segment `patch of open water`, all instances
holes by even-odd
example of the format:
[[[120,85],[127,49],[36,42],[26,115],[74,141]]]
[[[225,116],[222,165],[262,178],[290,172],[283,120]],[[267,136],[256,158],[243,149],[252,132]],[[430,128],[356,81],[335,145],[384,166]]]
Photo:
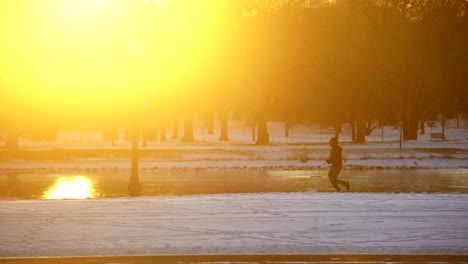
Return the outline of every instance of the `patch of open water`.
[[[276,170],[242,169],[235,170],[225,169],[213,170],[163,170],[148,172],[142,171],[139,176],[142,196],[177,195],[234,193],[300,192],[311,191],[324,192],[333,192],[333,188],[329,182],[326,170]],[[128,196],[128,185],[130,177],[130,169],[121,171],[86,174],[77,174],[72,171],[58,174],[42,172],[38,173],[6,173],[0,174],[0,199],[45,199],[53,197],[62,197],[73,192],[74,198],[87,197],[93,198],[112,197],[123,197]],[[351,192],[449,192],[468,193],[468,169],[450,169],[444,170],[422,169],[420,170],[343,170],[338,179],[347,180],[351,183]],[[86,195],[86,187],[90,193]]]

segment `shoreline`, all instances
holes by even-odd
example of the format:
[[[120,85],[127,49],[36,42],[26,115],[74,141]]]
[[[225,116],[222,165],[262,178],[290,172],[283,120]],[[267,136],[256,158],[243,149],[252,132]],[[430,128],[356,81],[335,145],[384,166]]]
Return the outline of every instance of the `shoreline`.
[[[329,170],[329,165],[315,164],[319,162],[309,162],[310,165],[296,164],[299,162],[271,161],[260,162],[258,161],[239,161],[227,160],[225,161],[199,161],[197,162],[191,161],[155,162],[139,161],[139,171],[144,172],[161,171],[198,170],[196,171],[213,170],[281,170],[285,171],[300,170]],[[92,161],[56,162],[35,162],[16,161],[12,162],[0,162],[0,173],[57,172],[75,171],[78,172],[123,172],[131,170],[130,161]],[[406,160],[372,160],[374,164],[367,165],[360,161],[348,162],[343,165],[343,170],[351,170],[355,171],[368,170],[464,170],[468,169],[468,160],[464,159],[442,160]]]
[[[139,170],[150,171],[176,169],[257,169],[280,170],[325,170],[329,168],[325,161],[329,154],[329,148],[324,144],[312,146],[282,145],[258,146],[248,146],[230,145],[210,147],[202,145],[166,145],[158,147],[153,145],[138,151],[139,159]],[[399,151],[386,143],[370,145],[343,145],[343,169],[348,170],[429,169],[468,169],[468,145],[464,144],[448,146],[436,143],[431,147],[420,145]],[[67,170],[88,171],[126,170],[131,168],[131,150],[122,146],[117,146],[113,149],[105,148],[56,148],[50,149],[22,148],[9,150],[0,148],[0,172],[14,172],[42,170],[59,171]]]

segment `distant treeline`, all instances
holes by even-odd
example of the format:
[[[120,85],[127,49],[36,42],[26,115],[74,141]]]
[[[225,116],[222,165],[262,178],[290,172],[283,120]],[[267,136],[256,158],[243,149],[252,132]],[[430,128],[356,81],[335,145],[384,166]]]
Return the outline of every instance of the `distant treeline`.
[[[334,126],[338,134],[342,123],[351,123],[354,142],[365,142],[365,138],[374,128],[385,125],[402,126],[404,139],[417,139],[419,129],[423,130],[427,121],[437,121],[444,127],[447,119],[468,115],[468,0],[338,0],[334,1],[310,0],[234,0],[218,2],[215,7],[212,1],[193,1],[197,11],[185,22],[193,37],[193,43],[179,43],[179,51],[167,38],[160,43],[161,64],[158,68],[174,69],[183,64],[181,72],[161,81],[151,79],[151,87],[142,89],[139,98],[142,107],[127,113],[124,106],[114,106],[104,109],[97,108],[93,115],[70,115],[50,114],[44,120],[57,126],[72,125],[81,122],[96,122],[104,127],[141,126],[156,124],[161,128],[178,131],[176,119],[184,118],[184,131],[181,137],[186,141],[193,141],[193,116],[203,116],[211,133],[215,115],[220,120],[220,140],[229,140],[228,126],[229,112],[236,118],[248,120],[256,132],[255,140],[256,144],[268,144],[267,121],[282,120],[289,126],[298,123],[317,123]],[[17,122],[17,127],[28,127],[27,123]],[[202,30],[205,22],[210,24],[209,30]],[[194,63],[183,63],[188,55]],[[149,51],[154,43],[144,43]],[[2,114],[15,115],[4,108]],[[148,13],[144,16],[157,16],[157,13]],[[186,24],[179,24],[178,30]]]

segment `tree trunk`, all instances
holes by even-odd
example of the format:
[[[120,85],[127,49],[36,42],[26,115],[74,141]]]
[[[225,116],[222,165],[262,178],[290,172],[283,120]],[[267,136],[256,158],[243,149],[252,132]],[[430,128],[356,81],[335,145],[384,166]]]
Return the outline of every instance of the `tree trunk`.
[[[193,119],[192,115],[188,114],[187,113],[184,117],[184,132],[183,141],[186,142],[192,142],[194,141],[193,126]]]
[[[356,139],[355,143],[365,143],[365,133],[366,131],[364,118],[363,120],[362,116],[362,111],[360,110],[358,110],[357,116]]]
[[[220,136],[219,140],[222,141],[227,141],[229,140],[228,131],[228,112],[226,111],[221,111],[220,114]]]
[[[408,102],[406,108],[405,106],[405,110],[403,122],[403,140],[417,140],[418,121],[417,108],[417,104],[412,102]]]
[[[445,130],[447,123],[447,119],[444,114],[441,114],[439,117],[439,123],[441,124],[442,132],[442,140],[445,141]]]
[[[256,127],[254,122],[253,121],[251,127],[251,131],[252,141],[255,142],[256,140]]]
[[[356,142],[357,143],[365,143],[365,125],[363,120],[362,119],[358,119],[357,124]]]
[[[335,137],[339,138],[339,136],[341,132],[341,124],[340,122],[336,122],[334,126],[335,130]]]
[[[8,130],[7,138],[5,146],[7,148],[17,148],[19,145],[18,140],[19,142],[19,134],[18,129],[14,128],[12,128]]]
[[[259,118],[258,123],[258,132],[256,144],[259,145],[265,145],[269,144],[269,135],[267,129],[267,120],[262,117],[263,118]]]
[[[113,128],[111,132],[111,143],[114,147],[115,143],[115,141],[118,140],[119,136],[119,132],[118,130]]]
[[[160,140],[162,141],[166,141],[166,124],[163,120],[161,123],[160,132]]]
[[[385,125],[381,124],[381,140],[383,143],[384,139],[384,126]]]
[[[152,135],[150,133],[154,131],[150,128],[146,127],[142,127],[141,129],[142,147],[142,148],[146,148],[147,144],[147,140],[152,140],[154,138],[154,134]]]
[[[141,192],[141,188],[139,180],[138,169],[138,148],[139,134],[139,130],[135,125],[132,129],[131,137],[132,137],[131,168],[131,175],[129,185],[128,187],[129,195],[133,197],[140,196]]]
[[[178,139],[179,137],[179,120],[177,117],[176,120],[174,120],[172,132],[172,139]]]
[[[445,141],[445,121],[443,125],[442,123],[442,141]]]
[[[208,132],[207,130],[208,135],[213,135],[214,133],[214,126],[213,122],[214,122],[212,114],[209,114],[207,118],[206,117],[207,128]]]
[[[352,120],[351,123],[351,134],[352,142],[356,142],[356,129],[355,120]]]
[[[289,136],[289,131],[291,126],[291,122],[289,116],[285,122],[284,130],[284,134],[287,139]]]
[[[425,120],[420,120],[420,125],[419,123],[420,129],[420,134],[424,135],[425,133]]]

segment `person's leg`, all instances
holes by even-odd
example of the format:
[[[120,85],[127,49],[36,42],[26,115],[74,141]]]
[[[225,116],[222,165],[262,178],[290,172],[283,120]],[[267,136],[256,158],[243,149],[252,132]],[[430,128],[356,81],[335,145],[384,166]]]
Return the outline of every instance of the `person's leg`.
[[[339,170],[337,174],[337,172],[336,168],[332,166],[330,169],[328,174],[330,182],[336,190],[336,191],[340,192],[341,190],[337,183],[337,177],[339,172]]]
[[[336,180],[336,183],[341,185],[345,186],[347,192],[348,190],[349,192],[350,186],[349,181]]]
[[[342,185],[346,185],[346,181],[338,180],[336,180],[337,184]]]
[[[343,185],[345,186],[347,191],[349,191],[350,187],[349,181],[345,181],[339,180],[337,179],[339,174],[341,170],[341,167],[337,167],[336,170],[336,183],[339,184]]]
[[[340,167],[336,167],[335,170],[336,176],[336,180],[337,184],[345,185],[346,187],[346,181],[339,180],[337,179],[339,174],[340,173],[342,168]]]

